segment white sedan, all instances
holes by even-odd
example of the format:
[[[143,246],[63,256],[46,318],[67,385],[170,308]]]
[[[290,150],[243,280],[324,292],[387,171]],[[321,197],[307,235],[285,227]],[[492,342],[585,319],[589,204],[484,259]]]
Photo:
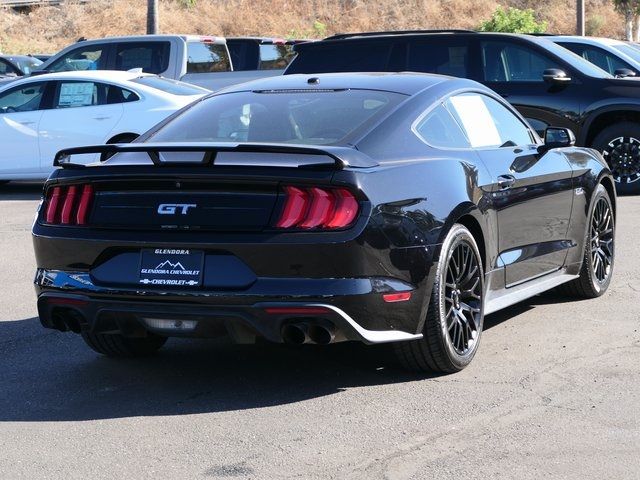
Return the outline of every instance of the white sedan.
[[[60,149],[78,146],[108,143],[123,143],[131,141],[179,109],[210,92],[196,86],[144,73],[113,71],[84,71],[46,74],[22,79],[0,87],[0,183],[12,180],[35,180],[46,179],[53,169],[53,158]],[[95,156],[86,156],[82,161],[89,162],[95,160]]]

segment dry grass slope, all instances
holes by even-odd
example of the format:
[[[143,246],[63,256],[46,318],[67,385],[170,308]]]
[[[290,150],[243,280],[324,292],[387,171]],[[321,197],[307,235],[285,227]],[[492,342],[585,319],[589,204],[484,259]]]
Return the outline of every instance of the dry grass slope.
[[[549,31],[572,33],[575,27],[575,0],[548,0],[543,2],[530,0],[393,0],[366,1],[362,0],[229,0],[223,2],[211,0],[196,0],[194,7],[184,7],[185,3],[177,0],[160,0],[160,28],[163,33],[190,33],[224,35],[258,35],[319,37],[338,32],[398,29],[431,28],[475,28],[494,11],[498,4],[535,9],[540,19],[548,21]],[[0,9],[0,51],[15,53],[54,52],[81,37],[93,38],[112,35],[145,33],[146,0],[97,0],[81,3],[71,0],[58,7],[38,7],[25,14],[18,14],[8,9]],[[620,38],[623,33],[621,18],[613,11],[611,0],[587,0],[587,17],[600,26],[598,34]]]

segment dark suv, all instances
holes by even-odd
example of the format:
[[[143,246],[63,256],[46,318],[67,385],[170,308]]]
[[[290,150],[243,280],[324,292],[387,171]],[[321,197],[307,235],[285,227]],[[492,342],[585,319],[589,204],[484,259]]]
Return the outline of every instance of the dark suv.
[[[578,145],[593,147],[600,151],[609,164],[616,179],[619,193],[640,193],[640,80],[615,78],[571,52],[543,38],[524,35],[454,31],[411,31],[407,32],[377,32],[337,35],[318,42],[296,45],[297,55],[284,74],[342,72],[412,71],[442,74],[473,79],[490,87],[515,106],[541,134],[547,126],[567,127],[575,132]]]

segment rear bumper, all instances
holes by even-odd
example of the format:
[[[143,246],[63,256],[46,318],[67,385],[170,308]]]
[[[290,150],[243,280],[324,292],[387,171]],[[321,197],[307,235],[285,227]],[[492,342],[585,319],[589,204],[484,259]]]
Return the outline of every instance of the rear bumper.
[[[90,274],[84,272],[38,269],[35,281],[40,319],[44,327],[64,330],[118,333],[130,336],[144,335],[149,331],[169,336],[214,337],[226,332],[239,343],[250,342],[259,336],[273,342],[283,342],[283,325],[294,322],[327,322],[336,327],[340,339],[361,341],[369,344],[411,340],[421,338],[419,330],[424,293],[410,284],[394,279],[380,277],[348,279],[259,279],[250,289],[241,292],[193,290],[163,291],[103,287],[94,284]],[[411,299],[403,302],[388,303],[383,300],[384,293],[412,292]]]

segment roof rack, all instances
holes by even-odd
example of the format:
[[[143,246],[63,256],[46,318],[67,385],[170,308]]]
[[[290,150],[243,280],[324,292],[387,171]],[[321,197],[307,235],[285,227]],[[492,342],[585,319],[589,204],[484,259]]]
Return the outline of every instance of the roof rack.
[[[325,40],[335,40],[359,36],[366,37],[372,36],[393,35],[413,34],[432,33],[478,33],[474,30],[456,29],[419,29],[417,30],[405,30],[385,31],[365,32],[343,33],[333,35],[324,39]]]

